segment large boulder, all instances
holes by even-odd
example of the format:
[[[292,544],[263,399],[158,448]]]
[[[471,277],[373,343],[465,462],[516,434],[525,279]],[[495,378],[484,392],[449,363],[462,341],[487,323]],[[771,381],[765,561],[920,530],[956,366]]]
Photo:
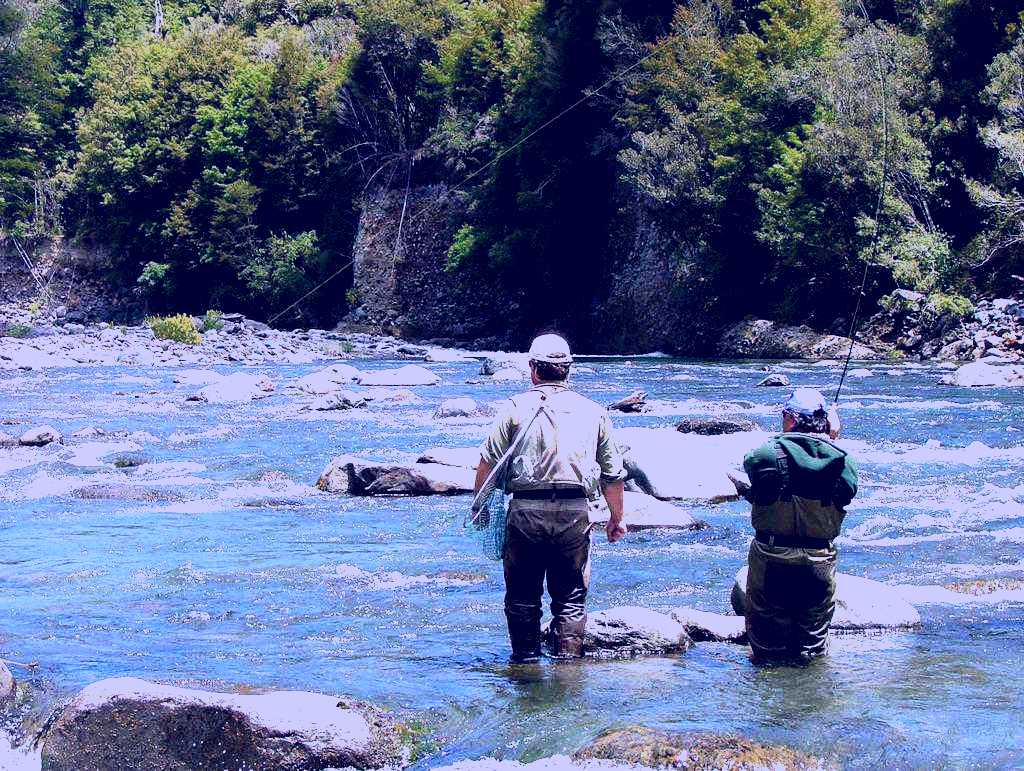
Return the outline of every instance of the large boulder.
[[[726,474],[740,467],[744,454],[766,439],[768,435],[755,432],[713,436],[681,433],[672,428],[623,428],[616,431],[616,438],[624,450],[624,463],[628,474],[627,487],[661,499],[674,499],[705,503],[712,503],[736,499],[736,491]]]
[[[196,401],[214,404],[226,404],[243,403],[268,396],[274,389],[274,383],[265,377],[249,373],[237,372],[219,379],[202,388],[194,395],[189,397],[189,401]]]
[[[280,771],[311,771],[330,767],[370,769],[406,765],[411,754],[402,737],[407,730],[384,712],[365,703],[314,693],[281,691],[258,695],[208,692],[163,685],[132,678],[118,678],[99,681],[82,690],[47,727],[41,739],[43,771],[192,771],[196,769],[276,769]]]
[[[704,611],[688,607],[678,607],[670,611],[669,615],[683,625],[690,637],[696,642],[725,642],[743,644],[747,643],[747,638],[744,620],[742,616],[733,616]]]
[[[358,380],[359,384],[365,386],[388,386],[392,387],[403,386],[432,386],[441,383],[441,378],[436,374],[422,366],[410,364],[393,370],[380,370],[361,374]]]
[[[467,493],[472,491],[475,475],[472,469],[436,463],[414,463],[403,465],[382,463],[351,456],[338,456],[330,462],[318,480],[317,487],[325,492],[340,493],[361,496],[390,495],[426,495]]]
[[[625,413],[641,413],[645,411],[647,407],[647,393],[642,390],[637,390],[625,397],[608,405],[607,408],[610,411],[617,411]]]
[[[678,768],[708,770],[727,769],[731,771],[763,771],[767,769],[784,769],[804,771],[828,768],[821,760],[784,746],[763,744],[740,736],[703,733],[678,733],[655,730],[640,726],[632,726],[606,731],[575,754],[575,760],[605,760],[656,768]]]
[[[676,430],[681,433],[708,436],[755,431],[759,430],[759,426],[754,421],[747,419],[717,418],[686,418],[676,423]]]
[[[921,623],[920,615],[915,608],[903,599],[895,588],[874,580],[842,573],[836,573],[836,607],[831,628],[837,631],[858,631],[874,629],[904,629],[916,627]],[[746,585],[748,568],[744,567],[737,573],[730,599],[734,611],[739,615],[744,615],[746,604]]]
[[[940,379],[943,384],[961,387],[999,387],[1024,386],[1024,365],[998,365],[983,361],[977,361],[962,366]]]
[[[585,630],[584,655],[601,658],[612,658],[673,654],[687,651],[693,644],[683,625],[669,616],[643,607],[628,606],[613,608],[588,614]]]
[[[656,528],[681,529],[699,529],[705,525],[693,517],[689,511],[641,492],[625,491],[624,496],[624,523],[628,531],[632,531]],[[590,520],[595,523],[603,524],[608,521],[610,513],[605,501],[602,497],[591,506]]]
[[[44,425],[30,429],[22,434],[19,439],[19,444],[23,446],[40,447],[52,444],[63,444],[64,440],[63,435],[56,429],[48,425]]]
[[[365,408],[368,403],[367,398],[351,391],[343,390],[324,394],[311,402],[309,409],[316,411],[334,411]]]
[[[810,359],[845,358],[850,350],[850,338],[818,333],[806,326],[784,326],[768,320],[760,319],[740,322],[727,329],[720,339],[718,349],[719,355],[728,358]],[[854,343],[852,359],[877,359],[881,356],[875,351],[859,343]]]
[[[778,373],[774,373],[768,375],[757,383],[757,387],[787,387],[791,384],[789,379],[786,375]]]
[[[333,393],[342,389],[346,386],[359,380],[363,373],[353,366],[345,364],[336,364],[305,376],[297,380],[293,385],[297,390],[314,395],[324,395]]]
[[[493,376],[502,370],[507,369],[517,370],[524,375],[528,376],[530,372],[529,361],[529,354],[523,353],[499,353],[488,357],[482,362],[480,374],[487,376]]]

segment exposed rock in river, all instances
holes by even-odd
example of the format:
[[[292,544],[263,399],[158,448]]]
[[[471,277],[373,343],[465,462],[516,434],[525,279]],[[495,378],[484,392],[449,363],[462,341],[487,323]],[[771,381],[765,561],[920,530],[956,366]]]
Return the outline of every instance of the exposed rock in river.
[[[964,365],[942,378],[943,384],[961,387],[997,387],[1024,386],[1024,365],[1010,365],[996,364],[985,361],[976,361]]]
[[[585,631],[584,655],[605,658],[676,654],[687,650],[694,645],[682,624],[669,616],[643,607],[618,607],[588,614]]]
[[[669,615],[682,624],[692,639],[696,642],[726,642],[740,644],[746,644],[747,638],[744,620],[742,616],[732,616],[705,611],[687,607],[681,607],[671,610]]]
[[[116,769],[120,771],[191,771],[198,769],[275,769],[281,771],[312,771],[316,769],[350,767],[368,769],[406,765],[411,754],[405,738],[409,732],[387,713],[368,704],[321,694],[285,691],[254,695],[208,692],[152,683],[132,678],[100,680],[84,689],[62,709],[41,735],[42,766],[45,771],[76,771]]]
[[[703,733],[674,733],[637,726],[608,730],[574,755],[577,760],[608,760],[659,768],[669,767],[686,769],[744,771],[775,769],[807,771],[829,767],[821,760],[784,746],[763,744],[740,736]]]
[[[493,406],[486,404],[480,404],[475,400],[469,397],[462,397],[444,400],[433,414],[433,419],[458,418],[492,417],[496,412]]]
[[[300,378],[292,384],[297,390],[314,395],[324,395],[336,392],[348,385],[359,380],[363,373],[353,366],[345,364],[336,364]]]
[[[754,421],[745,419],[715,418],[688,418],[680,421],[676,424],[676,430],[681,433],[708,436],[755,431],[759,430],[759,426]]]
[[[698,529],[707,526],[694,518],[688,510],[640,492],[626,491],[624,495],[624,523],[628,531],[642,530],[653,528],[684,529]],[[590,520],[602,524],[608,521],[610,513],[603,497],[591,505]]]
[[[757,383],[757,387],[786,387],[790,386],[790,380],[786,375],[777,373],[768,375]]]
[[[836,607],[831,629],[838,631],[859,631],[873,629],[904,629],[918,626],[921,621],[918,611],[901,597],[895,588],[874,580],[842,573],[836,573]],[[748,567],[743,567],[737,574],[730,600],[737,615],[744,615],[746,599],[745,592]]]
[[[236,372],[219,379],[202,388],[188,400],[216,404],[224,404],[241,403],[268,396],[274,389],[274,385],[268,378],[244,372]]]
[[[41,447],[51,444],[63,444],[64,440],[63,435],[56,429],[47,425],[31,428],[20,436],[19,440],[19,444],[23,446]]]
[[[607,409],[611,411],[617,411],[625,413],[640,413],[645,410],[647,399],[647,392],[638,389],[622,399],[608,405]]]
[[[173,490],[124,484],[109,484],[101,483],[90,485],[76,489],[72,494],[75,498],[86,500],[111,500],[145,502],[176,502],[184,500],[184,495]]]
[[[405,465],[387,464],[350,456],[339,456],[332,460],[321,475],[317,483],[318,488],[327,492],[355,495],[423,495],[468,493],[472,491],[474,474],[471,469],[434,463],[416,463]]]

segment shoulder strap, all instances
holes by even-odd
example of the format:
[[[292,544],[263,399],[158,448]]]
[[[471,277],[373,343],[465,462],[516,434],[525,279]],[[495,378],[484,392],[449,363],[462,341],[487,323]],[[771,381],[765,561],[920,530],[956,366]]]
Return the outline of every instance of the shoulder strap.
[[[777,440],[774,442],[776,466],[780,476],[780,481],[779,500],[788,501],[792,499],[790,487],[789,456]]]

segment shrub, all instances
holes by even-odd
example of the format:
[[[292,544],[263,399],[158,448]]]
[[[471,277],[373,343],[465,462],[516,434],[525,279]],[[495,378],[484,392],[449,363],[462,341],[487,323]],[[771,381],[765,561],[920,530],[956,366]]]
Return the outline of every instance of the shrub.
[[[973,303],[967,298],[959,294],[947,294],[940,292],[935,292],[929,295],[927,309],[937,317],[947,315],[951,316],[956,319],[964,319],[974,312]]]
[[[146,323],[150,328],[157,339],[171,340],[177,342],[190,345],[196,345],[201,342],[201,338],[196,328],[192,317],[185,314],[178,314],[171,316],[156,316],[147,318]]]
[[[8,337],[22,339],[29,337],[33,329],[28,325],[20,323],[15,323],[7,326],[4,335]]]
[[[219,330],[223,328],[224,324],[222,312],[215,310],[208,310],[202,319],[201,326],[199,331],[203,333],[213,330]]]

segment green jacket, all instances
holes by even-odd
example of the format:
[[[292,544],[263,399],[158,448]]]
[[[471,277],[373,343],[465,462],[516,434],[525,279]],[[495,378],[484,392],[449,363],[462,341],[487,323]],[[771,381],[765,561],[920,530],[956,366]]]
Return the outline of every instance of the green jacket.
[[[831,540],[838,537],[847,506],[856,494],[858,482],[856,465],[846,452],[821,436],[801,433],[786,433],[777,437],[751,452],[744,459],[744,467],[751,484],[752,520],[755,530],[774,535]]]

